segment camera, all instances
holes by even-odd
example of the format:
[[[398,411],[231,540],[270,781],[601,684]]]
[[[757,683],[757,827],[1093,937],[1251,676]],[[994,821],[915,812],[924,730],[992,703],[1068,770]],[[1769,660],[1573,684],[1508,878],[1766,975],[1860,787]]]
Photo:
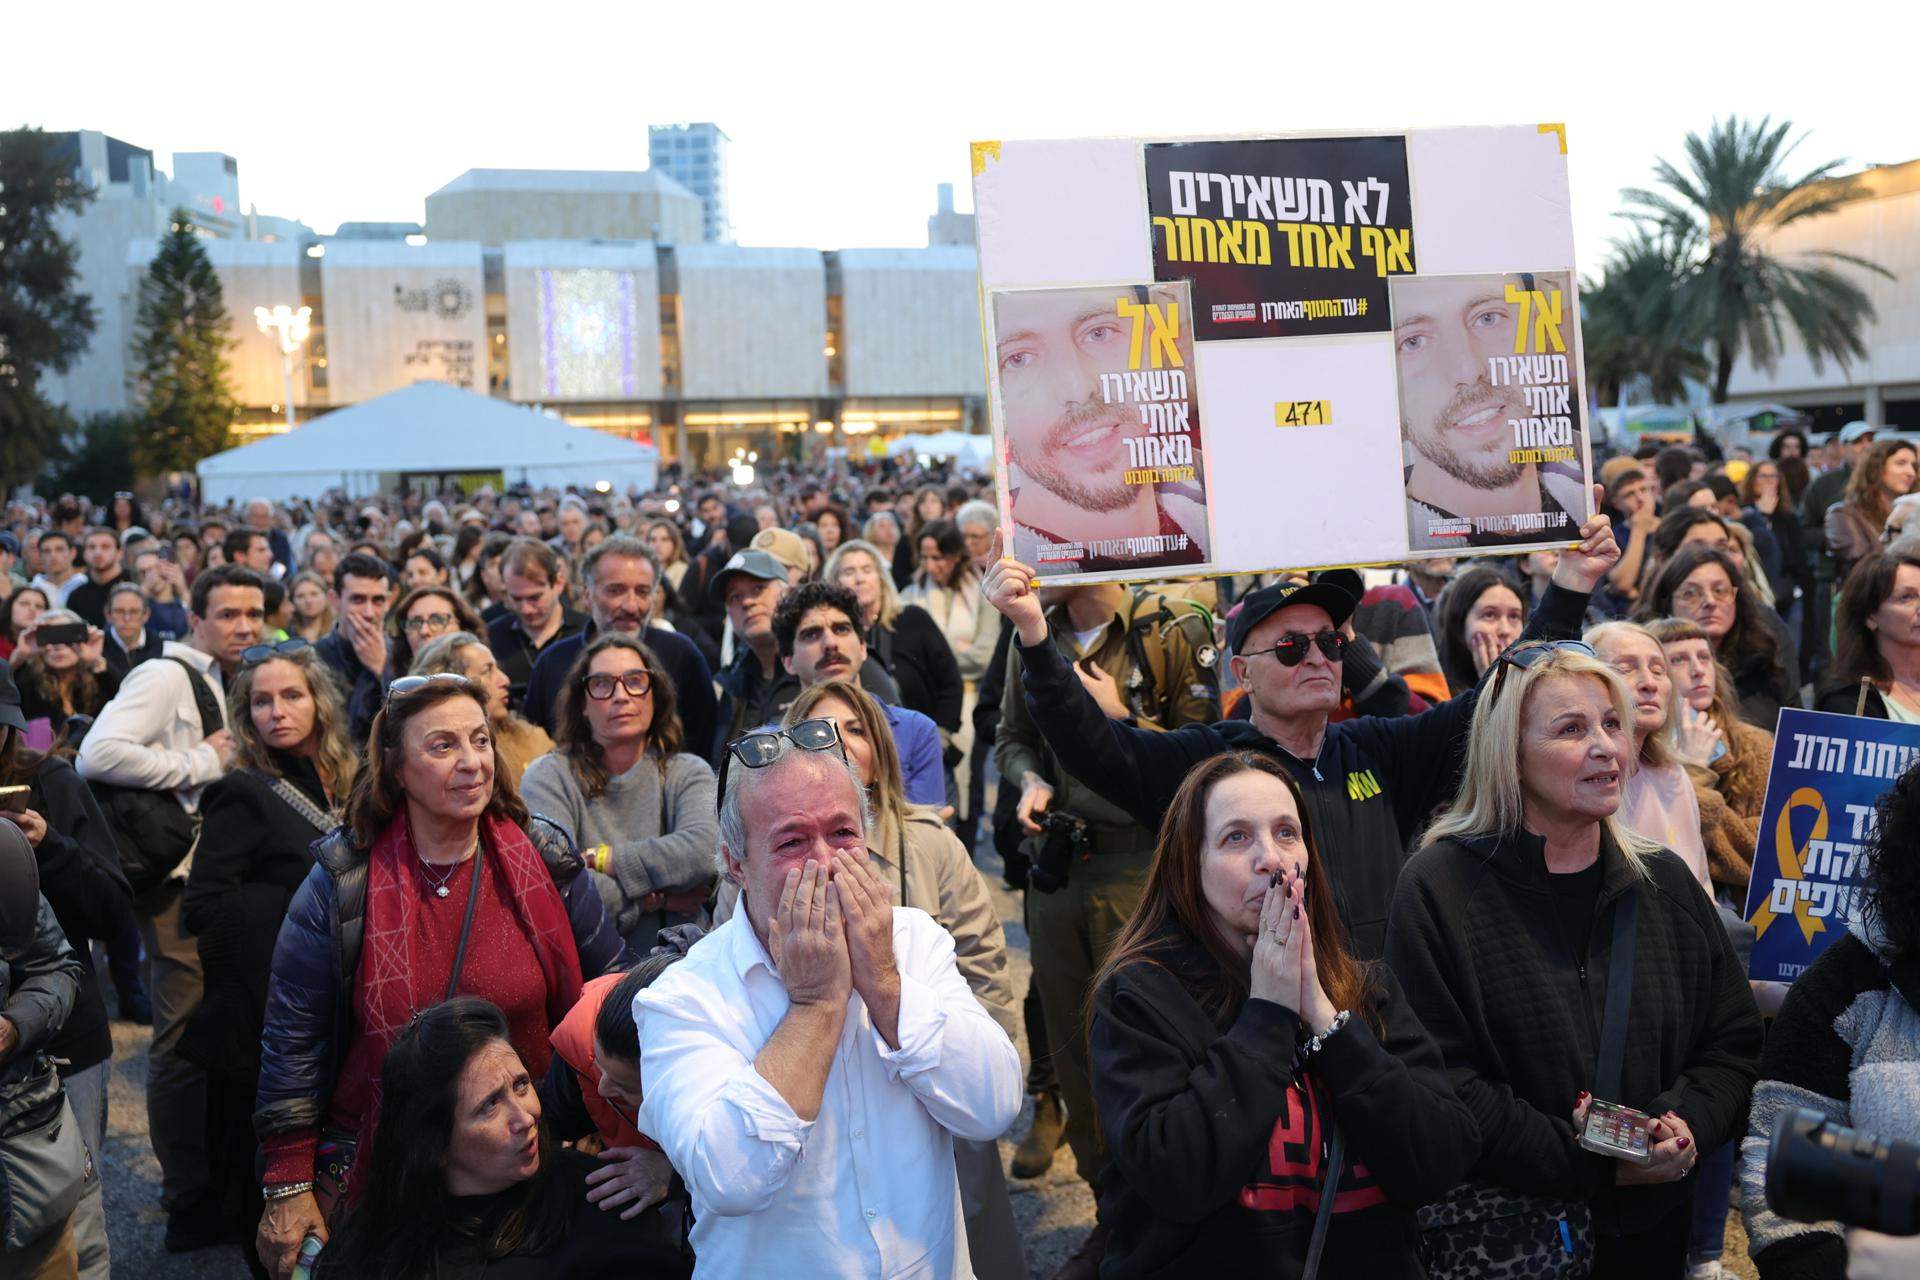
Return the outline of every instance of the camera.
[[[1816,1111],[1802,1108],[1784,1112],[1776,1121],[1769,1142],[1766,1172],[1766,1194],[1769,1207],[1784,1217],[1807,1222],[1836,1220],[1847,1226],[1862,1227],[1890,1235],[1910,1236],[1920,1232],[1920,1144],[1886,1139],[1837,1124]]]
[[[1048,893],[1056,892],[1069,882],[1073,861],[1091,856],[1091,842],[1086,822],[1070,813],[1049,808],[1038,818],[1042,829],[1039,849],[1028,872],[1029,887]]]

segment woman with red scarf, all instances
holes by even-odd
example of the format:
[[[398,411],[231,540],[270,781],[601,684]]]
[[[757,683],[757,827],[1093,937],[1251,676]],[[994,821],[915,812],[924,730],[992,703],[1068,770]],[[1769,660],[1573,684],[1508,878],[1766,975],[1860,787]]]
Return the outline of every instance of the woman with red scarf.
[[[547,1069],[551,1033],[579,997],[583,980],[620,966],[622,945],[565,832],[529,814],[496,758],[483,692],[460,675],[444,674],[395,680],[371,728],[367,760],[348,802],[345,823],[315,845],[316,865],[295,896],[276,945],[268,992],[255,1127],[262,1140],[266,1205],[255,1247],[274,1280],[286,1280],[305,1235],[326,1236],[334,1202],[359,1192],[351,1171],[363,1165],[380,1112],[380,1074],[388,1050],[417,1013],[456,994],[483,997],[505,1013],[513,1046],[537,1079]]]

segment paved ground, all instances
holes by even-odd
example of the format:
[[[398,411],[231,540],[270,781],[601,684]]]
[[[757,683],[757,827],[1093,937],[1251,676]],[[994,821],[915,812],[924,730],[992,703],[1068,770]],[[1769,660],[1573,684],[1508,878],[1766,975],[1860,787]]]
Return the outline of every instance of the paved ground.
[[[157,1207],[159,1169],[148,1146],[143,1084],[148,1030],[125,1023],[114,1023],[115,1071],[110,1097],[109,1138],[103,1160],[115,1280],[247,1280],[248,1272],[232,1249],[171,1256],[161,1247],[164,1219]],[[1062,1146],[1048,1175],[1030,1182],[1009,1179],[1014,1212],[1025,1239],[1027,1264],[1034,1278],[1044,1280],[1072,1253],[1092,1224],[1092,1199],[1076,1171],[1072,1150]],[[1020,923],[1019,899],[1000,881],[998,861],[989,853],[981,861],[1007,932],[1016,991],[1024,992],[1030,969],[1026,934]],[[1750,1280],[1757,1274],[1745,1257],[1745,1239],[1736,1214],[1728,1225],[1729,1273]],[[1025,1112],[1001,1147],[1006,1161],[1029,1121]]]

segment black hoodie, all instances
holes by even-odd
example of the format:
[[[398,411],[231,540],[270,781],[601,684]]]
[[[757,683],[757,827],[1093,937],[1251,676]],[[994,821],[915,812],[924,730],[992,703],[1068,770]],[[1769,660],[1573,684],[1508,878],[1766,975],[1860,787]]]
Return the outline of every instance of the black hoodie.
[[[1203,947],[1182,932],[1169,932],[1165,949],[1116,973],[1097,991],[1089,1034],[1094,1097],[1114,1157],[1103,1188],[1103,1218],[1115,1225],[1103,1276],[1297,1276],[1302,1272],[1324,1180],[1329,1120],[1337,1120],[1347,1143],[1320,1274],[1381,1280],[1424,1278],[1414,1211],[1461,1181],[1480,1147],[1472,1115],[1452,1092],[1441,1056],[1384,966],[1374,966],[1373,1007],[1384,1029],[1384,1043],[1358,1011],[1297,1070],[1301,1026],[1291,1009],[1251,997],[1216,1021],[1200,1000],[1218,981],[1218,968]]]

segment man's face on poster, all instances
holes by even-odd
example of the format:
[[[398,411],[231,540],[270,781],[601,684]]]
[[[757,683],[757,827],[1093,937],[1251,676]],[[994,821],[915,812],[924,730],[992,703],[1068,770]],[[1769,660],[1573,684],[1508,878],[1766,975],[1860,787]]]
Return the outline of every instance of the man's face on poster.
[[[1395,347],[1405,436],[1421,456],[1457,480],[1479,488],[1499,489],[1519,478],[1525,466],[1508,460],[1514,443],[1508,419],[1525,417],[1525,401],[1517,386],[1493,387],[1488,370],[1489,357],[1513,356],[1518,308],[1505,300],[1505,286],[1522,284],[1519,276],[1397,280],[1394,285]]]
[[[1122,438],[1139,432],[1137,411],[1125,404],[1107,405],[1101,398],[1099,374],[1126,371],[1132,337],[1129,325],[1118,314],[1115,300],[1132,295],[1124,286],[1083,290],[1010,293],[996,299],[997,352],[1006,436],[1013,460],[1032,481],[1072,504],[1093,512],[1119,511],[1134,501],[1137,492],[1122,482],[1128,461]]]

